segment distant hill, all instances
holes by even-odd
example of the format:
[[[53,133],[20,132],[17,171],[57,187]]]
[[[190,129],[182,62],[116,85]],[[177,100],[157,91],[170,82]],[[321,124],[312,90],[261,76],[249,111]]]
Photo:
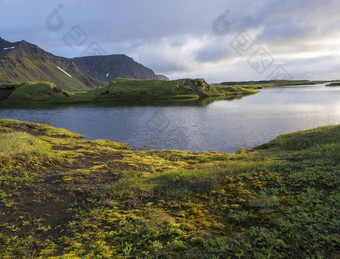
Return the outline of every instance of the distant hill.
[[[5,40],[0,37],[0,58],[1,58],[7,55],[9,52],[20,44],[20,42],[15,42],[13,43]]]
[[[156,78],[158,79],[169,80],[169,78],[168,77],[164,75],[156,74]]]
[[[95,88],[105,84],[97,79],[92,78],[80,70],[72,60],[55,56],[43,50],[35,45],[25,41],[16,42],[12,43],[0,38],[0,84],[9,83],[18,83],[30,81],[48,81],[54,83],[60,87],[67,90],[86,90]]]
[[[94,56],[80,57],[72,59],[82,71],[90,76],[102,81],[109,82],[118,78],[148,79],[153,79],[157,78],[154,72],[150,69],[146,67],[141,64],[136,62],[131,58],[125,55],[117,54],[116,55]]]
[[[323,83],[323,81],[319,81],[301,80],[262,80],[260,81],[243,81],[223,82],[219,84],[221,85],[232,85],[230,86],[239,85],[271,85],[278,86],[297,85],[308,85],[312,84]]]
[[[335,81],[337,82],[333,82],[326,85],[327,86],[333,87],[336,86],[340,86],[340,81]]]

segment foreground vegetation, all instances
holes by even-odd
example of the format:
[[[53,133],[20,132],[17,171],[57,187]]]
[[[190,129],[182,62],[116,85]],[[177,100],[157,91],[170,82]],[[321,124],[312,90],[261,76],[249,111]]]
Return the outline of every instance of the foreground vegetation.
[[[75,133],[41,124],[27,123],[11,120],[0,120],[0,257],[19,258],[170,258],[338,258],[340,242],[339,230],[340,136],[340,125],[324,127],[281,135],[273,141],[251,150],[241,149],[235,154],[224,154],[216,152],[196,153],[173,151],[132,150],[128,145],[102,140],[90,141]]]
[[[64,90],[52,83],[47,82],[31,83],[26,83],[15,85],[6,85],[0,86],[0,100],[3,94],[6,98],[5,103],[8,105],[47,104],[82,103],[89,103],[102,102],[113,103],[129,101],[180,100],[189,100],[212,97],[238,97],[259,92],[253,89],[245,89],[241,87],[227,87],[229,89],[217,90],[215,86],[208,84],[202,79],[185,79],[169,81],[157,79],[147,80],[125,79],[118,79],[108,84],[106,87],[99,88],[85,92],[69,92]],[[12,89],[9,96],[8,89]]]

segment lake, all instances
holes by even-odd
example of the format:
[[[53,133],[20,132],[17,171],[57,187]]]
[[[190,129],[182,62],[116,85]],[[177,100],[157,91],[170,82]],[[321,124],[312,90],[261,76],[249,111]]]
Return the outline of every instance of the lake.
[[[249,148],[269,141],[282,133],[333,124],[340,124],[340,87],[326,87],[322,85],[315,85],[311,86],[291,86],[275,88],[262,89],[260,93],[234,100],[220,100],[209,103],[195,103],[191,105],[179,102],[175,104],[159,105],[120,106],[84,105],[57,106],[45,108],[12,108],[0,107],[0,118],[10,118],[26,121],[43,123],[67,129],[81,134],[90,139],[108,139],[118,142],[125,142],[136,148],[173,149],[197,152],[211,150],[232,153],[237,151],[239,147]]]

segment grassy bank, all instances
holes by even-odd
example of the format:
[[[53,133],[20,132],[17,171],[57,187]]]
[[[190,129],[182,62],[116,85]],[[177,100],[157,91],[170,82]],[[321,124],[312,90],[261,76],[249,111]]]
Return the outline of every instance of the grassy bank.
[[[251,94],[257,93],[257,90],[249,89],[245,89],[241,87],[230,87],[223,89],[217,88],[213,85],[208,84],[202,79],[185,79],[169,81],[156,79],[148,80],[122,79],[118,79],[111,82],[105,87],[85,92],[67,92],[53,84],[48,82],[30,83],[25,83],[12,86],[16,89],[8,96],[8,90],[5,94],[5,85],[0,90],[0,98],[2,91],[7,98],[5,104],[10,105],[45,104],[91,103],[96,103],[103,102],[112,103],[127,102],[125,101],[134,102],[158,101],[175,100],[190,100],[214,97],[239,97]]]
[[[340,243],[339,230],[339,218],[340,126],[332,126],[285,134],[266,144],[251,150],[240,149],[237,154],[224,154],[216,152],[192,153],[177,151],[134,151],[127,145],[104,140],[88,141],[78,134],[40,124],[27,123],[11,120],[0,120],[0,257],[81,258],[170,258],[315,258],[337,258]]]
[[[205,79],[195,79],[167,80],[153,79],[147,80],[125,79],[118,79],[108,84],[107,86],[99,90],[99,95],[98,99],[103,100],[103,99],[114,100],[129,100],[152,99],[187,99],[205,97],[219,96],[222,94],[217,91],[215,87],[205,82]]]
[[[58,87],[54,84],[49,82],[40,82],[38,83],[25,83],[15,86],[15,89],[8,98],[6,103],[11,104],[15,104],[38,103],[47,103],[51,101],[49,100],[53,100],[56,102],[61,102],[70,95],[65,91]]]

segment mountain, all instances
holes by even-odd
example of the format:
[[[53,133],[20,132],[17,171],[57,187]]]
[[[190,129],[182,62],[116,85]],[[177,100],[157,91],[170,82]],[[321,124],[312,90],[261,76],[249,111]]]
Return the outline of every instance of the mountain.
[[[150,69],[135,61],[131,58],[125,55],[117,54],[116,55],[94,56],[80,57],[72,59],[78,66],[82,71],[86,73],[90,76],[97,79],[102,81],[109,82],[119,78],[147,79],[153,79],[157,78],[154,72]]]
[[[156,74],[156,78],[158,79],[169,80],[169,78],[167,76],[159,74]]]
[[[66,90],[86,90],[95,88],[105,84],[97,79],[92,78],[85,73],[81,71],[73,61],[69,59],[55,56],[43,50],[35,45],[25,41],[16,42],[12,43],[0,38],[0,84],[9,83],[17,83],[31,81],[48,81],[53,83]]]
[[[79,57],[71,59],[56,56],[47,52],[35,45],[25,41],[15,42],[10,42],[0,38],[0,84],[11,83],[33,82],[46,81],[51,82],[66,90],[74,91],[94,89],[118,78],[147,79],[156,79],[154,78],[169,79],[162,75],[157,75],[150,69],[135,61],[131,58],[125,55],[115,55],[95,56]]]
[[[9,52],[20,44],[20,42],[15,42],[13,43],[5,40],[0,37],[0,59],[3,55],[4,56]]]

